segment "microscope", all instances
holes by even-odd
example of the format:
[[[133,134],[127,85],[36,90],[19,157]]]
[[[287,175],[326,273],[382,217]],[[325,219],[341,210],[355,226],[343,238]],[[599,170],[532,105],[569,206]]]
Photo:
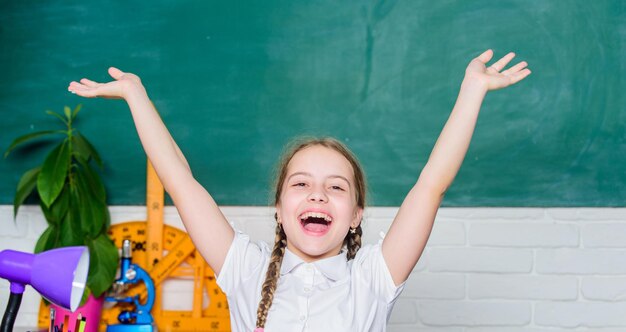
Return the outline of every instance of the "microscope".
[[[134,305],[134,310],[124,310],[117,316],[120,324],[108,325],[106,332],[155,332],[154,320],[150,313],[154,304],[155,294],[155,289],[154,284],[148,273],[138,265],[132,263],[131,240],[125,239],[122,246],[122,251],[120,271],[120,277],[115,282],[113,286],[113,292],[116,296],[110,296],[105,298],[106,302],[129,303]],[[147,290],[147,298],[144,304],[140,303],[139,295],[131,296],[117,296],[126,290],[129,285],[136,284],[143,281]]]

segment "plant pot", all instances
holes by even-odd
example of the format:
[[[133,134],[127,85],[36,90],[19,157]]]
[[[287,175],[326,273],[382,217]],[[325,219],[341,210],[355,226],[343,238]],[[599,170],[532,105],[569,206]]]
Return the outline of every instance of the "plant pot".
[[[54,325],[58,327],[60,331],[80,332],[77,328],[80,323],[79,314],[85,321],[85,327],[84,332],[97,332],[100,322],[104,297],[95,298],[90,294],[85,304],[81,306],[74,312],[69,311],[54,304],[49,305],[55,309]],[[66,322],[70,325],[65,329],[61,328],[61,324],[66,324]]]

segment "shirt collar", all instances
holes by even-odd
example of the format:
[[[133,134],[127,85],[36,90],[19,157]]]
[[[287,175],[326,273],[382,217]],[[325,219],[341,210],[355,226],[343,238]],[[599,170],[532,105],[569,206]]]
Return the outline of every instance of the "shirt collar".
[[[313,262],[312,264],[327,278],[333,281],[341,280],[349,272],[346,255],[345,251],[341,251],[340,254]],[[289,273],[295,269],[298,266],[305,263],[302,259],[285,247],[285,252],[281,266],[281,276]]]

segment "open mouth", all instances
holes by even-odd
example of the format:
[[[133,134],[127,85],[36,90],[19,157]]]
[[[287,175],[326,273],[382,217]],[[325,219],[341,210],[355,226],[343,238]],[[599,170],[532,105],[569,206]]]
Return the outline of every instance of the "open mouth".
[[[332,221],[332,217],[324,213],[318,212],[306,212],[299,216],[301,224],[306,231],[317,234],[322,234],[326,232],[329,228]]]

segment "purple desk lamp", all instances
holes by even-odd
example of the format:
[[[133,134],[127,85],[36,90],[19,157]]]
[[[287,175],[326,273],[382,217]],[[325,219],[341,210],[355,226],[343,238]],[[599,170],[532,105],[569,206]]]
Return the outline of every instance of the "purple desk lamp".
[[[28,283],[45,298],[56,304],[69,309],[74,312],[80,303],[86,283],[89,265],[89,253],[87,247],[81,246],[79,247],[68,247],[50,250],[36,254],[7,250],[0,252],[0,277],[10,282],[10,296],[7,307],[3,317],[0,332],[11,332],[20,306],[25,287]]]

